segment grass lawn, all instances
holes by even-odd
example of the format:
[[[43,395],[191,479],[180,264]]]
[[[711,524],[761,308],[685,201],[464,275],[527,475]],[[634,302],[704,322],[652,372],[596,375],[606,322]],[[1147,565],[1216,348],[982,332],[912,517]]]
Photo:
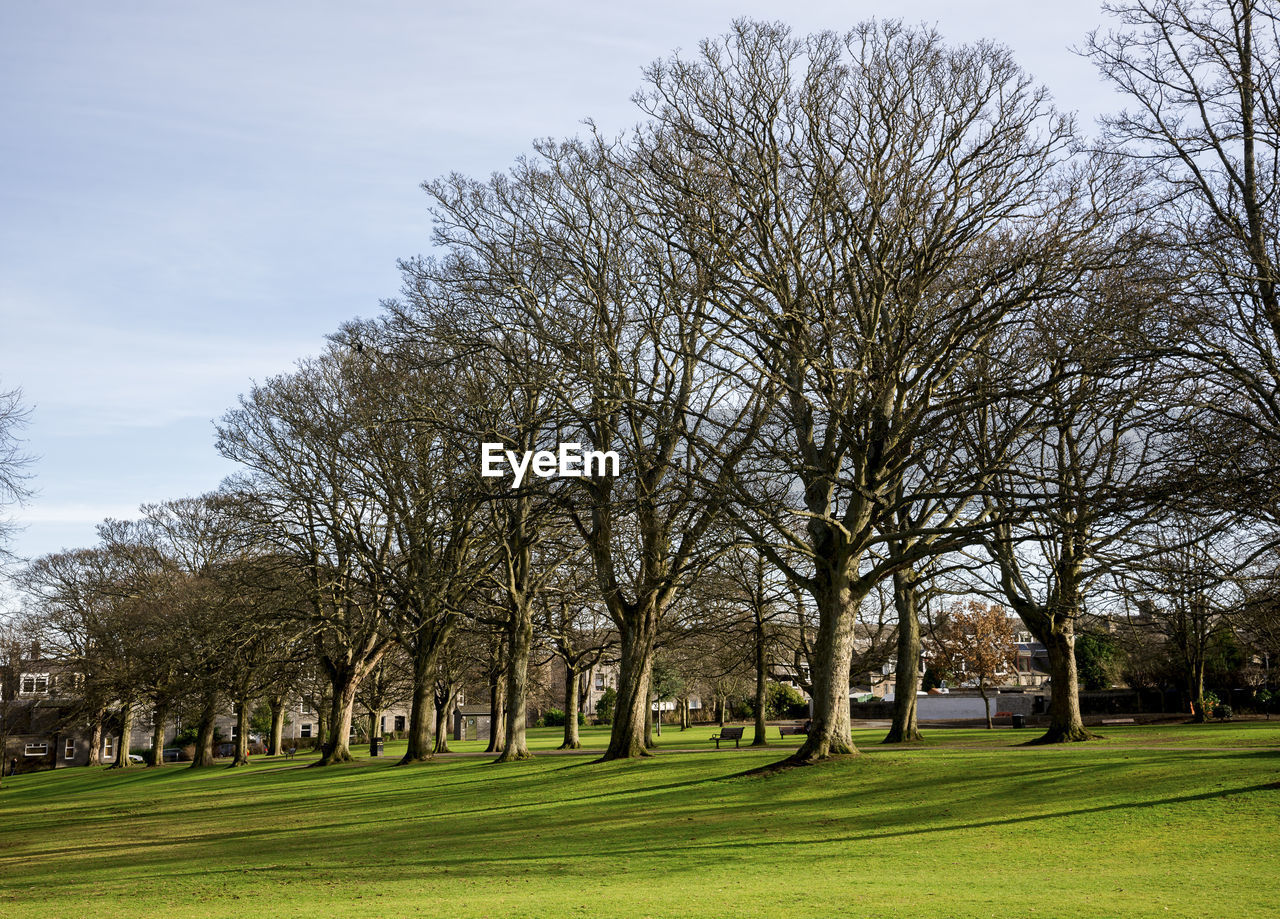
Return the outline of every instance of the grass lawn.
[[[528,763],[493,765],[486,758],[460,757],[395,769],[394,756],[321,770],[293,762],[265,760],[245,769],[71,770],[17,776],[0,791],[0,916],[190,917],[612,916],[928,916],[1280,916],[1280,725],[1279,721],[1220,725],[1110,728],[1098,744],[1016,749],[1033,731],[929,730],[927,745],[906,751],[876,747],[881,731],[860,734],[866,756],[763,776],[743,773],[778,759],[792,744],[717,753],[665,753],[643,761],[601,764],[588,756],[542,756]],[[663,733],[669,747],[706,748],[710,729]],[[535,748],[555,747],[558,730],[534,731]],[[603,733],[584,730],[584,742],[600,747]]]

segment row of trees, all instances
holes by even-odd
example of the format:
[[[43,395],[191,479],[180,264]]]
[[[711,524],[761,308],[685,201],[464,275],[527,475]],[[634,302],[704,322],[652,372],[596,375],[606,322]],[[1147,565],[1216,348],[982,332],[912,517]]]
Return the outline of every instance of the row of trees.
[[[795,762],[852,752],[848,692],[862,619],[891,620],[899,684],[892,740],[915,740],[921,609],[936,591],[959,591],[1007,605],[1047,649],[1054,690],[1047,742],[1087,740],[1076,697],[1075,627],[1088,606],[1125,596],[1206,616],[1226,585],[1248,584],[1260,609],[1280,503],[1280,301],[1276,292],[1277,130],[1273,12],[1269,3],[1183,1],[1115,8],[1121,31],[1091,35],[1087,51],[1132,105],[1090,143],[998,45],[947,45],[935,32],[883,21],[799,38],[780,24],[743,21],[693,54],[653,63],[636,100],[645,121],[629,133],[540,142],[508,171],[481,181],[457,174],[428,183],[439,255],[405,261],[403,296],[339,330],[324,354],[254,388],[218,424],[218,448],[246,470],[223,490],[234,536],[181,562],[192,581],[229,594],[204,609],[243,606],[247,622],[289,623],[330,684],[330,737],[321,762],[342,761],[357,690],[394,646],[413,670],[408,762],[431,755],[437,677],[463,624],[489,618],[503,628],[504,760],[527,757],[525,714],[535,622],[561,622],[565,662],[584,652],[574,617],[608,617],[620,673],[608,759],[645,755],[657,648],[672,635],[715,634],[729,597],[761,626],[780,609],[811,628],[800,648],[813,705],[812,729]],[[619,476],[490,478],[479,475],[482,442],[522,452],[579,443],[620,457]],[[183,556],[155,521],[106,533],[109,542],[158,546],[129,562],[131,578]],[[1191,592],[1180,600],[1154,586],[1171,571]],[[167,605],[139,591],[129,603]]]

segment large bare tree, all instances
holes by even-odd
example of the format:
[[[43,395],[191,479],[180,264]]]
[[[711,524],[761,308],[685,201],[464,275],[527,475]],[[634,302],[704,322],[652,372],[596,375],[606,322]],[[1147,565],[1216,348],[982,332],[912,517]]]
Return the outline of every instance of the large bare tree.
[[[1124,0],[1104,6],[1120,22],[1117,29],[1092,33],[1085,48],[1099,69],[1124,97],[1128,108],[1104,120],[1109,136],[1120,151],[1134,158],[1149,176],[1153,201],[1147,218],[1160,227],[1184,274],[1183,290],[1192,308],[1176,351],[1190,362],[1189,394],[1215,417],[1199,421],[1202,436],[1188,440],[1201,462],[1203,477],[1190,490],[1273,523],[1280,520],[1280,265],[1280,9],[1270,0]]]
[[[300,363],[297,371],[255,387],[219,424],[218,447],[224,455],[245,465],[252,475],[244,490],[243,508],[258,522],[257,537],[294,568],[306,588],[305,603],[292,611],[305,628],[332,689],[327,736],[318,766],[350,760],[349,737],[357,688],[392,643],[390,585],[385,575],[396,549],[395,534],[381,510],[378,494],[363,474],[366,457],[366,433],[379,419],[377,403],[366,388],[358,354],[336,345],[319,358]]]
[[[716,313],[740,354],[782,391],[770,427],[735,480],[740,518],[791,579],[811,596],[820,616],[813,657],[814,728],[794,761],[807,762],[854,750],[849,729],[848,689],[857,609],[881,579],[963,540],[962,531],[983,515],[971,499],[984,488],[984,472],[970,458],[946,466],[941,443],[989,394],[963,386],[963,371],[992,335],[1020,318],[1029,304],[1074,283],[1076,249],[1103,221],[1095,206],[1110,207],[1122,194],[1099,164],[1072,171],[1074,130],[1003,49],[988,43],[948,47],[935,32],[889,23],[866,23],[847,33],[796,38],[780,25],[739,22],[727,36],[703,43],[697,56],[655,63],[642,104],[659,128],[650,161],[687,212],[702,215],[706,250],[733,263],[715,298]],[[903,552],[873,552],[892,537]]]
[[[439,241],[452,250],[454,262],[495,293],[477,306],[490,312],[492,325],[537,342],[540,360],[556,372],[548,383],[556,402],[561,439],[618,455],[618,468],[575,479],[561,502],[588,549],[602,602],[618,631],[620,668],[617,705],[606,759],[644,755],[653,649],[664,617],[693,572],[706,563],[708,530],[724,511],[723,496],[737,458],[755,433],[756,408],[768,381],[755,376],[745,382],[739,366],[716,351],[717,325],[708,318],[713,274],[691,256],[688,216],[657,205],[651,175],[646,186],[641,151],[595,137],[585,141],[540,144],[535,159],[521,160],[510,173],[483,183],[456,177],[427,185],[436,202]]]

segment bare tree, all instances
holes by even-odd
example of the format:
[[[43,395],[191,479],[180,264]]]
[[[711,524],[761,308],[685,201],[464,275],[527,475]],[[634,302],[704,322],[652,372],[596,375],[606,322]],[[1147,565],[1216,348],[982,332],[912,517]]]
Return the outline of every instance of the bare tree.
[[[1202,468],[1201,480],[1190,489],[1202,498],[1277,522],[1280,513],[1280,301],[1280,13],[1272,3],[1255,0],[1125,0],[1104,6],[1120,23],[1118,30],[1092,32],[1085,48],[1103,75],[1123,94],[1130,107],[1104,121],[1110,138],[1147,171],[1153,201],[1147,217],[1160,226],[1186,278],[1182,288],[1190,307],[1177,353],[1190,362],[1189,394],[1214,417],[1200,421],[1201,436],[1191,439]]]
[[[1162,363],[1151,359],[1143,342],[1160,342],[1163,322],[1158,280],[1153,291],[1146,276],[1121,273],[1098,276],[1076,296],[1044,309],[1034,329],[1008,345],[1017,350],[1027,382],[1024,392],[973,416],[975,452],[1001,440],[1009,417],[1022,418],[1027,411],[1016,403],[1025,399],[1033,410],[1035,424],[1021,424],[1002,470],[984,499],[995,527],[983,543],[995,567],[991,595],[1010,606],[1047,650],[1051,675],[1050,728],[1037,743],[1068,742],[1093,738],[1081,721],[1074,649],[1076,628],[1089,597],[1132,547],[1129,539],[1177,494],[1178,450],[1174,432],[1187,418],[1177,416],[1175,393],[1179,378]]]
[[[814,728],[794,761],[807,762],[854,750],[849,729],[848,689],[857,610],[874,586],[893,572],[963,541],[960,525],[982,515],[971,499],[982,490],[984,470],[968,462],[927,468],[948,455],[937,443],[989,395],[961,386],[963,371],[987,339],[1037,299],[1072,283],[1078,269],[1068,255],[1103,222],[1085,198],[1106,208],[1121,196],[1112,175],[1095,168],[1066,172],[1074,131],[1003,49],[987,44],[949,48],[933,31],[870,22],[847,33],[794,38],[781,26],[740,21],[727,37],[703,43],[696,60],[677,59],[653,65],[642,104],[680,155],[654,159],[667,185],[701,206],[711,250],[735,259],[716,310],[739,352],[782,390],[769,431],[757,441],[749,473],[741,464],[735,481],[741,520],[789,577],[811,595],[820,617],[813,658]],[[906,552],[872,556],[887,538],[900,540]],[[910,533],[891,525],[902,508],[913,508]],[[785,547],[801,559],[797,565],[775,547]]]
[[[1174,655],[1196,722],[1205,722],[1208,716],[1204,700],[1206,663],[1214,641],[1232,628],[1231,614],[1245,605],[1246,570],[1250,554],[1241,539],[1242,529],[1230,530],[1231,520],[1197,518],[1183,512],[1162,515],[1144,532],[1135,535],[1135,551],[1115,571],[1125,600],[1137,606],[1137,616],[1131,616],[1131,624],[1161,636]]]
[[[29,475],[28,470],[34,459],[26,453],[20,433],[29,420],[30,410],[23,405],[21,391],[17,388],[0,392],[0,508],[26,499],[30,494]],[[12,533],[12,524],[7,518],[0,518],[0,562],[13,560],[8,546]]]
[[[691,256],[686,215],[669,211],[655,203],[656,178],[643,174],[641,153],[594,137],[590,141],[540,144],[537,160],[521,160],[511,172],[483,184],[456,177],[427,186],[435,200],[439,241],[453,250],[451,265],[473,272],[472,284],[502,292],[478,303],[494,328],[512,330],[538,345],[541,361],[557,369],[549,385],[556,402],[563,438],[618,455],[617,469],[575,479],[562,501],[591,556],[602,601],[618,632],[620,668],[617,705],[606,759],[644,755],[653,649],[665,614],[709,552],[705,533],[724,512],[722,496],[736,460],[757,429],[753,421],[765,382],[711,359],[717,327],[707,318],[712,277]],[[440,277],[426,261],[412,267],[426,278]]]
[[[304,625],[332,688],[327,736],[319,765],[350,761],[349,741],[356,690],[393,641],[390,618],[392,600],[385,574],[396,551],[395,535],[379,505],[379,494],[362,474],[367,456],[365,434],[378,419],[377,406],[360,385],[363,379],[357,356],[336,347],[319,359],[302,363],[297,372],[258,386],[219,424],[219,450],[252,470],[252,478],[245,488],[243,506],[258,524],[257,536],[292,564],[307,589],[305,605],[292,611]]]

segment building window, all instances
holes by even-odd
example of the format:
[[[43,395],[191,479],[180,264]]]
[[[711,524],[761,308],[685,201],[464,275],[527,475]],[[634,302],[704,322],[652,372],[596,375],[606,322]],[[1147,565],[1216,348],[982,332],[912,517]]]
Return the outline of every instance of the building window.
[[[114,758],[114,751],[115,749],[113,737],[107,736],[104,741],[103,754],[103,759],[105,760]]]
[[[404,731],[406,728],[406,721],[405,716],[399,715],[394,717],[394,730],[398,732]]]
[[[73,738],[68,738],[65,740],[64,755],[64,759],[71,760],[75,758],[75,742]]]
[[[303,738],[308,738],[312,737],[312,724],[308,723],[301,724],[300,735]]]
[[[314,714],[314,709],[311,702],[305,699],[301,703],[301,714],[306,715],[310,715]]]
[[[24,694],[35,694],[42,695],[48,693],[49,683],[49,674],[45,673],[23,673],[21,679],[21,692]]]
[[[595,689],[598,691],[605,689],[605,677],[603,673],[595,673]]]
[[[25,744],[24,753],[25,756],[39,757],[47,755],[49,751],[49,746],[47,742],[29,742]]]

